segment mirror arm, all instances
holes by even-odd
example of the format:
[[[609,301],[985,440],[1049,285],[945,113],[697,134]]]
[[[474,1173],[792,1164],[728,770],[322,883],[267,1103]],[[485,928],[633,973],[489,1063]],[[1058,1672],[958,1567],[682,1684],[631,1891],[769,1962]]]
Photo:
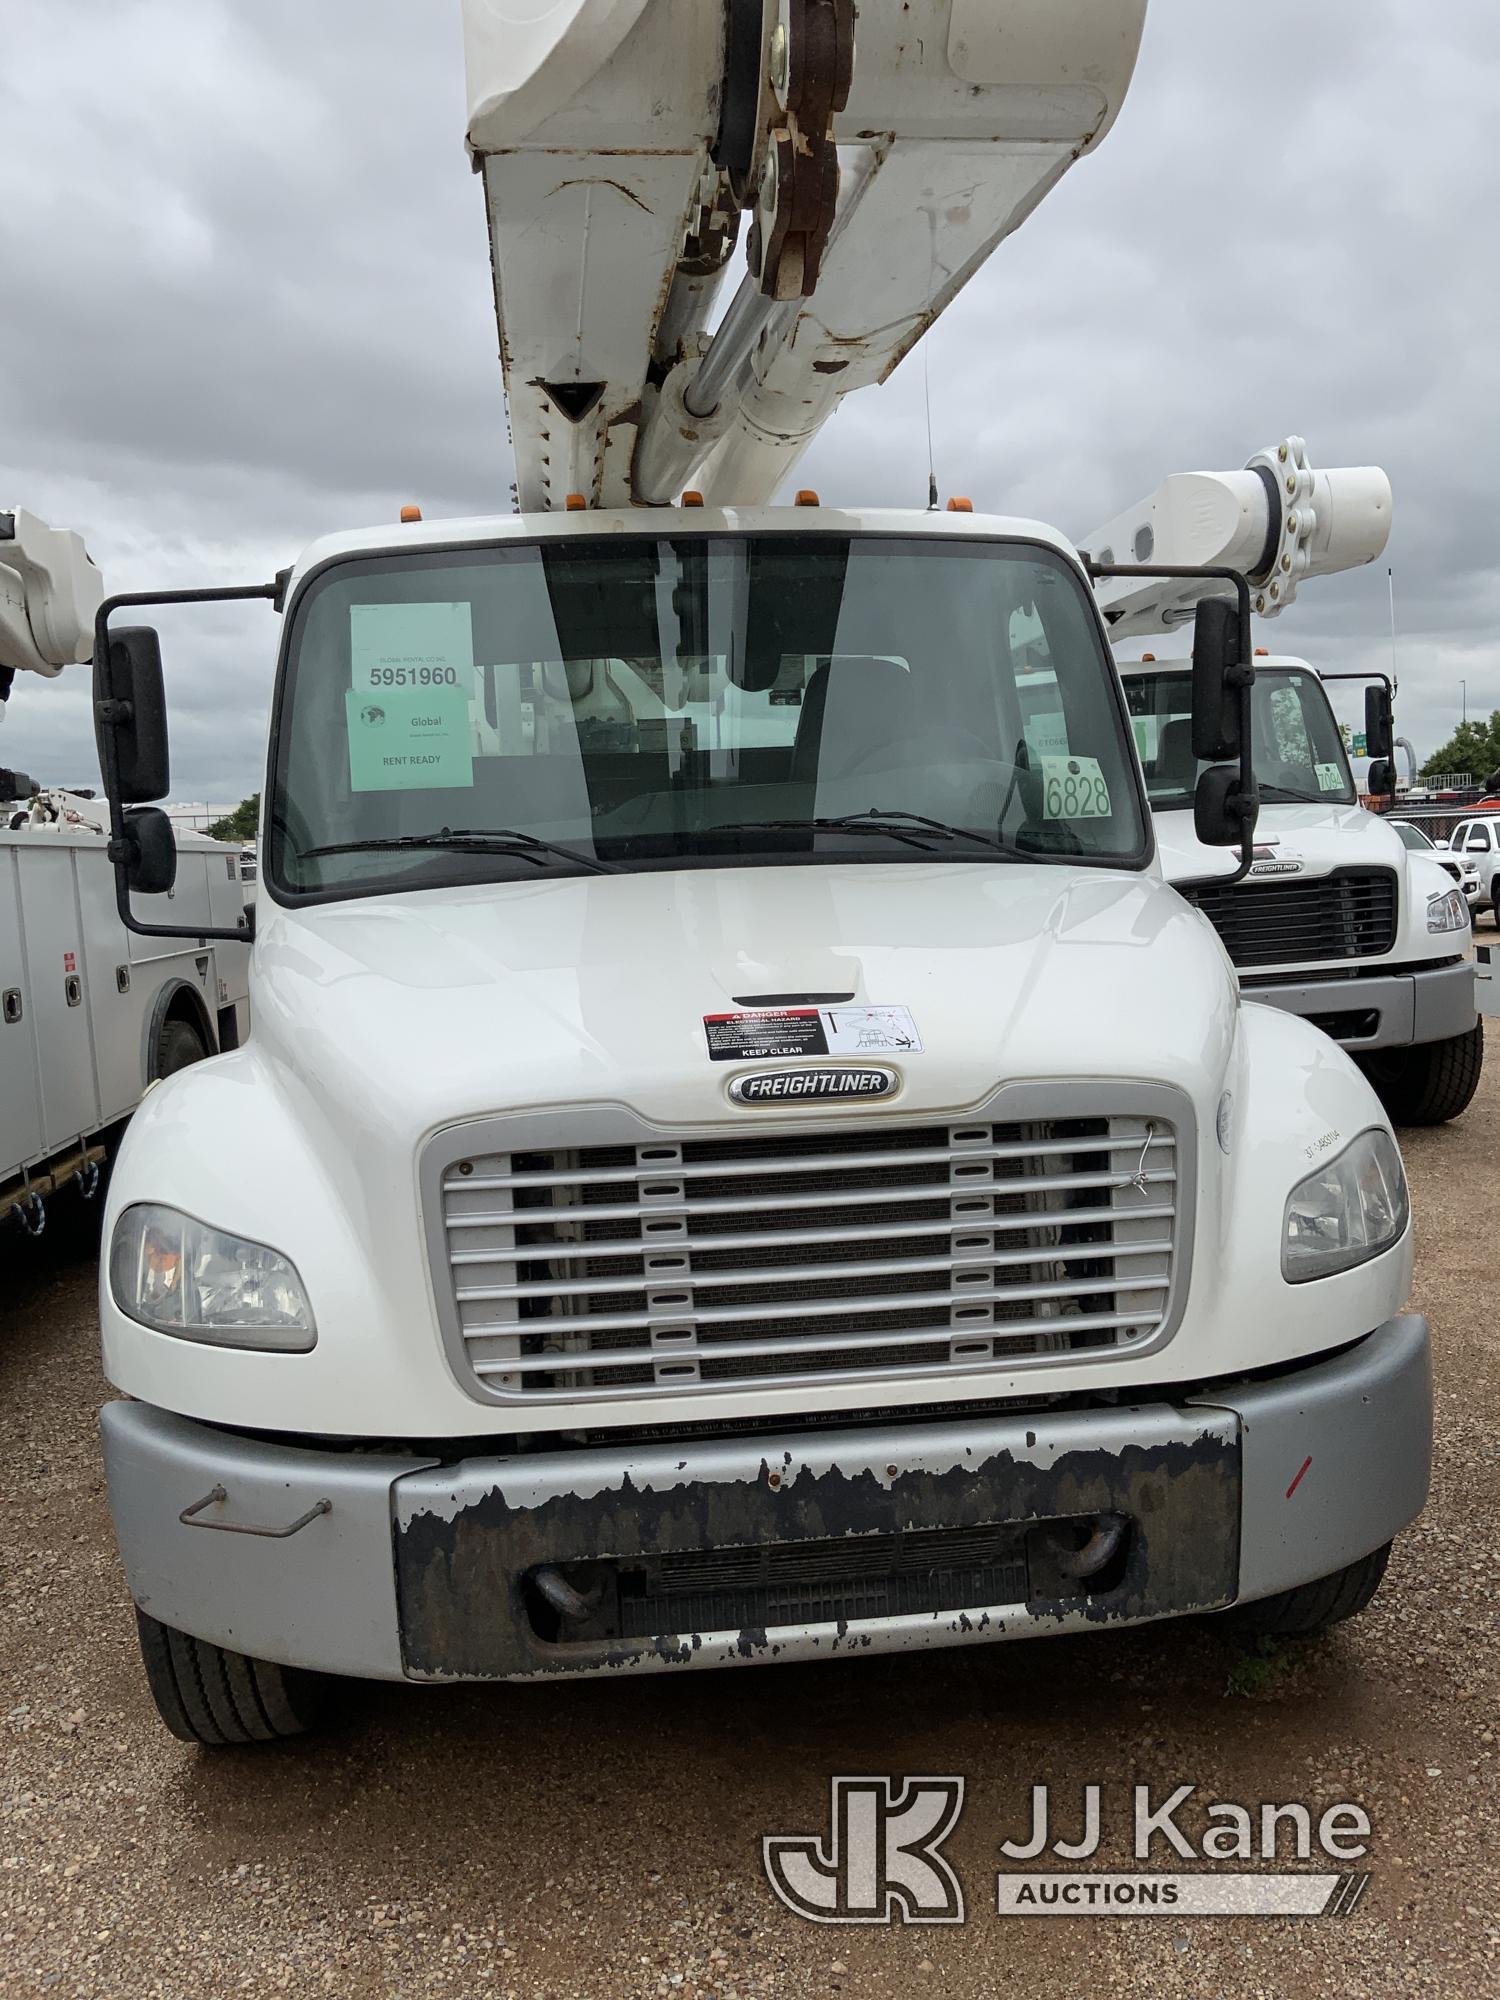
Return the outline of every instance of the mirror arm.
[[[1252,694],[1255,676],[1254,667],[1251,588],[1245,573],[1224,566],[1140,565],[1101,564],[1084,554],[1083,565],[1091,580],[1119,577],[1205,580],[1229,582],[1234,586],[1238,612],[1241,661],[1226,678],[1227,684],[1240,692],[1240,798],[1244,830],[1238,867],[1231,875],[1208,878],[1215,886],[1230,886],[1246,878],[1253,864],[1255,823],[1258,817],[1259,798],[1253,770],[1252,725]]]
[[[126,929],[140,936],[247,942],[254,934],[253,922],[243,921],[235,928],[143,924],[133,914],[128,873],[131,845],[123,830],[126,823],[113,725],[131,719],[132,705],[116,696],[112,679],[109,621],[115,611],[131,607],[229,602],[262,599],[279,609],[285,586],[275,582],[263,585],[121,593],[102,600],[95,618],[93,658],[94,713],[101,724],[101,774],[110,813],[111,832],[107,852],[115,871],[116,907]]]

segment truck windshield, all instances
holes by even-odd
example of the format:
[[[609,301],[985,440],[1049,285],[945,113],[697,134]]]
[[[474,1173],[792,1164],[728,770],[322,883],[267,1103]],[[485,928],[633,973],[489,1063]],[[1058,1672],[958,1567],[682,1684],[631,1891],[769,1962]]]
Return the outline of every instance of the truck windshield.
[[[1265,803],[1355,804],[1357,798],[1340,732],[1320,679],[1308,669],[1257,667],[1253,699],[1253,767]],[[1192,681],[1190,672],[1154,670],[1134,674],[1127,665],[1121,669],[1152,810],[1191,808],[1198,775],[1207,767],[1193,757],[1191,738]]]
[[[293,617],[276,720],[268,880],[285,898],[343,896],[586,870],[709,867],[819,861],[1045,861],[1142,866],[1150,850],[1118,686],[1082,577],[1054,551],[1028,544],[775,534],[761,537],[617,536],[362,558],[332,565],[310,583]]]

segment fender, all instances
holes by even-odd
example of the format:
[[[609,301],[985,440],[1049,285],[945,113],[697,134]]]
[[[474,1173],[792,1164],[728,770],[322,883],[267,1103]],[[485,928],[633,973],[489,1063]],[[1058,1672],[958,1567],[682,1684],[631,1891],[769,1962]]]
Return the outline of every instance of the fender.
[[[156,1067],[156,1052],[161,1030],[170,1012],[183,1010],[177,996],[187,995],[187,1007],[203,1038],[205,1047],[211,1056],[219,1051],[219,1040],[216,1024],[201,992],[191,983],[180,977],[172,977],[162,984],[145,1024],[142,1047],[142,1075],[148,1085],[159,1080]]]

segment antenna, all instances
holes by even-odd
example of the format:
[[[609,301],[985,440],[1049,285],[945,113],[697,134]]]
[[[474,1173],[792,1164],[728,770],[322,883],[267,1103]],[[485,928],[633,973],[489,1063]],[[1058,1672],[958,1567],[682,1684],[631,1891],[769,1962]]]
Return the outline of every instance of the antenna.
[[[1392,690],[1393,694],[1398,690],[1397,663],[1397,637],[1393,567],[1388,567],[1388,583],[1390,614],[1391,668]]]
[[[937,511],[939,507],[939,491],[935,468],[935,453],[932,408],[931,377],[932,327],[929,323],[922,344],[926,429],[928,456],[928,511]],[[937,219],[935,210],[928,210],[930,239],[929,288],[935,284],[937,264]]]
[[[932,331],[929,327],[923,346],[925,412],[929,468],[928,491],[928,511],[937,511],[939,506],[939,491],[935,468],[935,456],[931,388],[931,357]]]

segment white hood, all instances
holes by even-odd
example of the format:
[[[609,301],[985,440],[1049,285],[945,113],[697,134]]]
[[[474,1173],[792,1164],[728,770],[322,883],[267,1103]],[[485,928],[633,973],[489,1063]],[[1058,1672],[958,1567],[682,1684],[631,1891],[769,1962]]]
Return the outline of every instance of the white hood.
[[[1376,815],[1357,805],[1311,804],[1262,804],[1257,826],[1255,847],[1268,849],[1270,860],[1256,864],[1264,874],[1274,877],[1289,871],[1279,864],[1298,862],[1297,874],[1309,878],[1328,874],[1339,868],[1383,866],[1401,869],[1407,852],[1398,835]],[[1233,873],[1239,862],[1239,849],[1209,848],[1196,839],[1191,808],[1154,813],[1161,865],[1171,883]]]
[[[902,1113],[969,1107],[1007,1079],[1062,1076],[1155,1079],[1175,1084],[1211,1110],[1230,1056],[1237,1001],[1229,962],[1206,924],[1154,876],[1021,864],[914,863],[730,869],[555,879],[371,898],[287,911],[263,897],[251,995],[257,1034],[327,1116],[413,1140],[448,1121],[552,1104],[618,1103],[662,1124],[722,1123],[731,1116],[723,1086],[744,1064],[709,1060],[704,1019],[769,995],[852,995],[857,1003],[910,1009],[922,1050],[891,1059],[902,1075]],[[1194,1036],[1161,1034],[1163,995]]]

